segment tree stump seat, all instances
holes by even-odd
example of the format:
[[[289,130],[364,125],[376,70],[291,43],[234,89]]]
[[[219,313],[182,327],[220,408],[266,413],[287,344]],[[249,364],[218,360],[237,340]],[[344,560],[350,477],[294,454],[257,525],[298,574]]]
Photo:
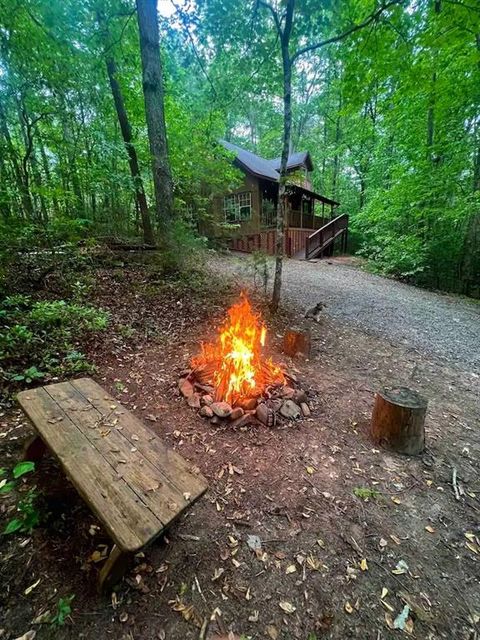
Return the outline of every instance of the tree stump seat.
[[[393,388],[386,388],[376,394],[371,426],[371,434],[374,441],[384,447],[393,451],[409,455],[416,455],[422,452],[425,446],[425,419],[428,401],[416,392],[405,387],[395,387]]]
[[[68,477],[113,540],[114,546],[99,575],[99,586],[103,591],[111,588],[123,575],[133,554],[139,551],[155,539],[187,508],[207,490],[207,484],[200,472],[174,451],[166,447],[158,437],[95,382],[87,377],[24,391],[18,394],[18,402],[36,430],[36,437],[26,446],[25,459],[39,459],[47,447],[56,458]]]

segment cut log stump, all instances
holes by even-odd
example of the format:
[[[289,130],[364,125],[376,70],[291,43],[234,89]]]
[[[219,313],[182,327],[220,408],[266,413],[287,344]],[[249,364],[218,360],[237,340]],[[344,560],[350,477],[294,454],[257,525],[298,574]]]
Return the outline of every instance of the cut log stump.
[[[424,426],[427,407],[427,400],[416,392],[404,387],[397,387],[381,390],[376,396],[371,425],[371,434],[374,441],[378,444],[393,451],[409,455],[416,455],[422,452],[425,446],[425,430]]]
[[[299,353],[308,358],[310,357],[311,349],[311,337],[309,331],[300,331],[291,329],[286,331],[283,340],[283,352],[294,358]]]

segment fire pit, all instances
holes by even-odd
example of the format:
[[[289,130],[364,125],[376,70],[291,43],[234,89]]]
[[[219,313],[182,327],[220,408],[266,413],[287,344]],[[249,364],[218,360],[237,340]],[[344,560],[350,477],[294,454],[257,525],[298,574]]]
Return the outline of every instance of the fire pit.
[[[211,420],[214,424],[226,419],[236,426],[244,426],[256,420],[273,427],[278,419],[293,420],[310,415],[307,393],[299,388],[296,377],[286,371],[285,366],[276,363],[264,354],[267,330],[259,314],[255,313],[246,295],[242,294],[239,302],[231,306],[215,342],[211,343],[202,343],[200,353],[191,360],[191,369],[184,372],[179,381],[179,389],[191,407],[199,410],[200,415]]]

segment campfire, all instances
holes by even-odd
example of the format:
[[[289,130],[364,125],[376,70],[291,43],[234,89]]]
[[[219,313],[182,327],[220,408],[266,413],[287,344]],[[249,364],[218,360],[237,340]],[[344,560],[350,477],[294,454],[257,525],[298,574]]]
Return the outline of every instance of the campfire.
[[[255,313],[246,295],[242,294],[240,300],[231,306],[214,342],[201,344],[200,353],[191,360],[191,368],[180,378],[179,387],[182,394],[193,408],[198,408],[202,416],[209,418],[215,423],[227,419],[243,426],[257,419],[271,427],[276,423],[277,413],[289,420],[310,414],[306,393],[297,388],[296,378],[265,354],[267,330],[259,314]]]

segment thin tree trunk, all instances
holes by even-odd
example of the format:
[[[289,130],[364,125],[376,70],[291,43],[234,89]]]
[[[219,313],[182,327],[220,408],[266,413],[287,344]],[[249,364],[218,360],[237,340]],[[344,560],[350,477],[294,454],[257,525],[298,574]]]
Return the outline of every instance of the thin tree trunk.
[[[152,165],[157,217],[158,224],[165,227],[173,216],[173,185],[169,161],[165,120],[162,65],[160,55],[157,4],[156,0],[136,0],[138,25],[139,27],[144,99],[150,149],[152,157]]]
[[[342,97],[341,92],[339,96],[339,100],[338,111],[335,126],[335,152],[333,165],[332,184],[332,199],[336,201],[338,200],[338,184],[340,161],[338,147],[341,137],[340,114],[342,107]]]
[[[58,94],[61,110],[61,120],[66,152],[68,163],[67,174],[72,186],[75,202],[75,207],[79,212],[83,206],[83,201],[82,192],[77,170],[76,155],[76,145],[72,134],[72,130],[69,121],[68,123],[69,114],[68,112],[64,94],[60,91]]]
[[[39,132],[38,136],[38,140],[43,171],[45,175],[46,182],[53,192],[51,197],[52,201],[52,207],[55,215],[60,215],[60,210],[58,201],[54,191],[55,185],[53,185],[51,173],[48,159],[46,153],[45,148],[42,137]]]
[[[33,216],[33,205],[28,185],[28,180],[26,180],[19,162],[18,163],[17,153],[13,144],[8,127],[6,116],[0,100],[0,130],[4,138],[10,155],[10,159],[14,172],[18,190],[19,190],[23,210],[27,217],[31,219]]]
[[[118,119],[121,131],[128,157],[129,165],[135,189],[135,195],[141,217],[144,242],[148,244],[154,244],[154,238],[150,215],[141,177],[136,150],[132,141],[132,133],[120,86],[116,77],[117,68],[113,57],[109,57],[106,61],[107,72]]]
[[[466,295],[472,295],[472,284],[475,283],[478,288],[480,280],[480,210],[473,211],[467,220],[463,245],[463,249],[460,269],[462,292]],[[474,153],[473,162],[473,193],[480,192],[480,128],[477,124],[474,131],[477,147]],[[476,45],[478,53],[480,54],[480,33],[476,35]],[[480,61],[477,65],[477,76],[480,82]]]
[[[283,267],[285,223],[287,211],[287,195],[286,191],[287,171],[287,165],[290,146],[292,117],[291,103],[292,65],[289,49],[290,37],[292,28],[295,0],[287,0],[285,19],[285,26],[280,34],[282,55],[284,94],[283,98],[284,108],[284,121],[283,144],[280,168],[279,187],[276,223],[276,248],[275,273],[271,305],[272,311],[276,312],[279,306],[282,281],[282,271]]]

